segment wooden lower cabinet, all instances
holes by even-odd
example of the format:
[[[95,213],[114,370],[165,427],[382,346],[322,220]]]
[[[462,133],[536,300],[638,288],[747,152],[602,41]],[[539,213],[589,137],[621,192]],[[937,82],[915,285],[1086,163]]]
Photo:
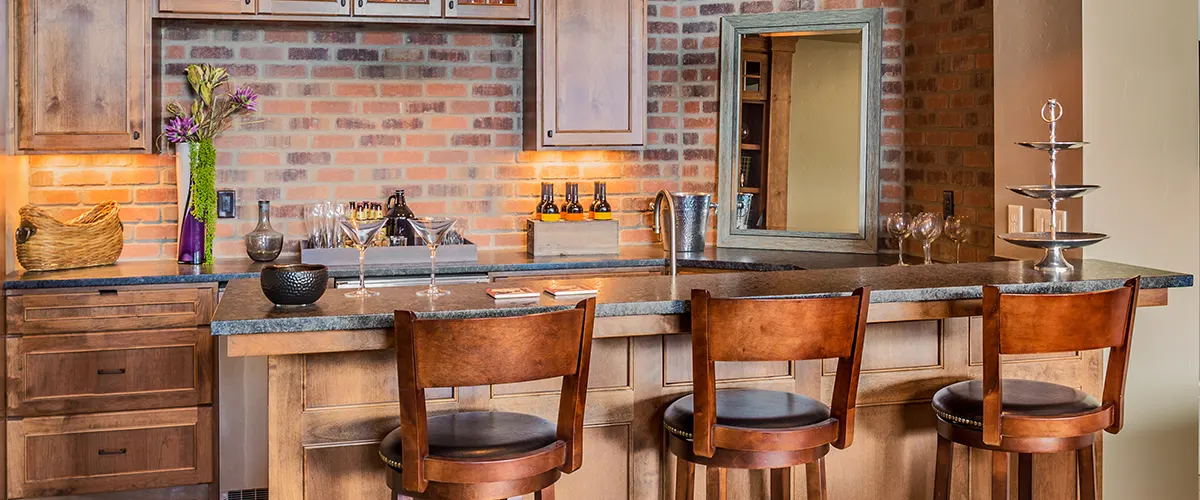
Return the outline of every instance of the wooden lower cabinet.
[[[30,418],[8,422],[8,498],[23,498],[153,488],[210,482],[213,478],[213,420],[211,407],[190,408],[51,417]]]
[[[255,14],[257,0],[157,0],[157,12],[209,14]]]
[[[333,498],[387,498],[386,468],[376,455],[379,440],[399,424],[394,349],[268,356],[270,497],[274,500],[321,500]],[[943,385],[982,376],[980,319],[963,317],[869,324],[859,391],[854,444],[847,450],[832,450],[827,459],[830,498],[927,500],[931,498],[937,439],[929,399]],[[662,334],[687,331],[685,323],[646,316],[619,319],[644,322],[642,330],[627,324],[624,333],[597,324],[585,420],[583,468],[562,478],[556,487],[560,498],[618,500],[671,498],[675,460],[665,449],[660,417],[666,405],[691,390],[691,348],[688,334]],[[556,378],[544,381],[476,387],[446,388],[427,392],[429,414],[469,410],[525,411],[554,421],[558,405]],[[742,387],[792,391],[829,401],[832,394],[837,362],[805,362],[717,363],[719,387]],[[1005,376],[1052,381],[1100,393],[1101,358],[1099,353],[1069,353],[1061,355],[1006,359]],[[1035,469],[1039,500],[1075,500],[1076,494],[1073,454],[1036,456]],[[959,448],[955,456],[952,499],[987,498],[989,456]],[[730,471],[730,500],[766,499],[769,475],[764,471]],[[793,472],[794,497],[802,499],[806,488],[803,469]],[[698,492],[704,492],[702,469],[696,473]],[[310,349],[321,342],[313,337]]]

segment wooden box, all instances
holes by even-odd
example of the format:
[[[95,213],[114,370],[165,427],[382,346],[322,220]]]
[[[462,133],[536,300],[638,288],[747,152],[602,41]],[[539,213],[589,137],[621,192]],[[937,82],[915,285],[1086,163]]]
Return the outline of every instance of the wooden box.
[[[529,219],[527,223],[527,253],[532,256],[559,256],[582,255],[615,254],[619,253],[619,223],[615,220],[564,221],[546,222]]]

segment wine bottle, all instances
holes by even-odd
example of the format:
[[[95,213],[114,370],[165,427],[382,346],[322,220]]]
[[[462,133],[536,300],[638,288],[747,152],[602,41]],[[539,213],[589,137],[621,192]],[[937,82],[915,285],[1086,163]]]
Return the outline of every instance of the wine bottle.
[[[542,206],[542,213],[541,220],[547,222],[555,222],[560,220],[561,216],[560,212],[554,201],[554,187],[552,183],[547,183],[547,195],[545,203]]]
[[[542,182],[540,186],[540,198],[535,208],[534,217],[533,215],[534,220],[542,220],[542,215],[544,211],[544,206],[547,202],[548,188],[548,182]]]
[[[586,219],[586,214],[582,206],[579,202],[579,194],[578,183],[568,183],[567,188],[567,202],[565,205],[563,217],[569,221],[582,221]]]
[[[600,185],[603,183],[599,181],[595,181],[593,188],[593,198],[592,202],[589,207],[589,211],[593,219],[595,218],[594,215],[599,198],[599,193]]]
[[[594,220],[612,220],[612,210],[610,205],[607,200],[606,193],[606,183],[602,182],[597,182],[592,211]]]

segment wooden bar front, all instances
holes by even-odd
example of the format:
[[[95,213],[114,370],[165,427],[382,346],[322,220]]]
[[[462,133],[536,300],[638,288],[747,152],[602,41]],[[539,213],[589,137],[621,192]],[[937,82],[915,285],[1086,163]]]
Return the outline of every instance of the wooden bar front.
[[[269,398],[269,487],[273,500],[315,500],[334,498],[388,499],[385,466],[377,455],[378,441],[399,424],[394,353],[386,330],[242,335],[228,337],[231,356],[268,356]],[[873,304],[866,342],[853,447],[828,455],[828,479],[831,498],[931,499],[936,445],[933,414],[928,403],[935,390],[957,381],[982,377],[980,301]],[[691,390],[691,359],[687,320],[679,315],[597,318],[585,428],[585,455],[583,469],[560,480],[557,494],[564,499],[669,499],[675,460],[665,450],[660,414],[671,401]],[[553,420],[558,403],[556,378],[539,382],[427,390],[430,413],[476,410],[522,411]],[[717,364],[719,387],[747,387],[798,392],[828,402],[832,393],[836,361]],[[1007,358],[1003,376],[1051,381],[1100,394],[1104,355],[1094,351]],[[1038,499],[1076,499],[1074,454],[1035,456],[1034,471]],[[988,453],[959,447],[955,455],[953,499],[986,498],[990,466]],[[730,471],[731,499],[767,499],[767,471]],[[1166,290],[1143,290],[1140,306],[1165,305]],[[791,483],[801,499],[806,488],[802,469],[797,470]]]

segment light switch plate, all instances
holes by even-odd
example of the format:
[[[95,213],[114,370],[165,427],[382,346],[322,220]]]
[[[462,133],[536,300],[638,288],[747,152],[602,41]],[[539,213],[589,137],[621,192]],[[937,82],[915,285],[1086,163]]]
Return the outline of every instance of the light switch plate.
[[[1034,208],[1034,232],[1048,232],[1051,230],[1050,223],[1050,210],[1043,208]],[[1059,209],[1056,213],[1057,222],[1056,220],[1057,231],[1068,231],[1068,212]]]
[[[1008,205],[1007,230],[1008,233],[1018,233],[1024,231],[1024,213],[1022,205]]]

